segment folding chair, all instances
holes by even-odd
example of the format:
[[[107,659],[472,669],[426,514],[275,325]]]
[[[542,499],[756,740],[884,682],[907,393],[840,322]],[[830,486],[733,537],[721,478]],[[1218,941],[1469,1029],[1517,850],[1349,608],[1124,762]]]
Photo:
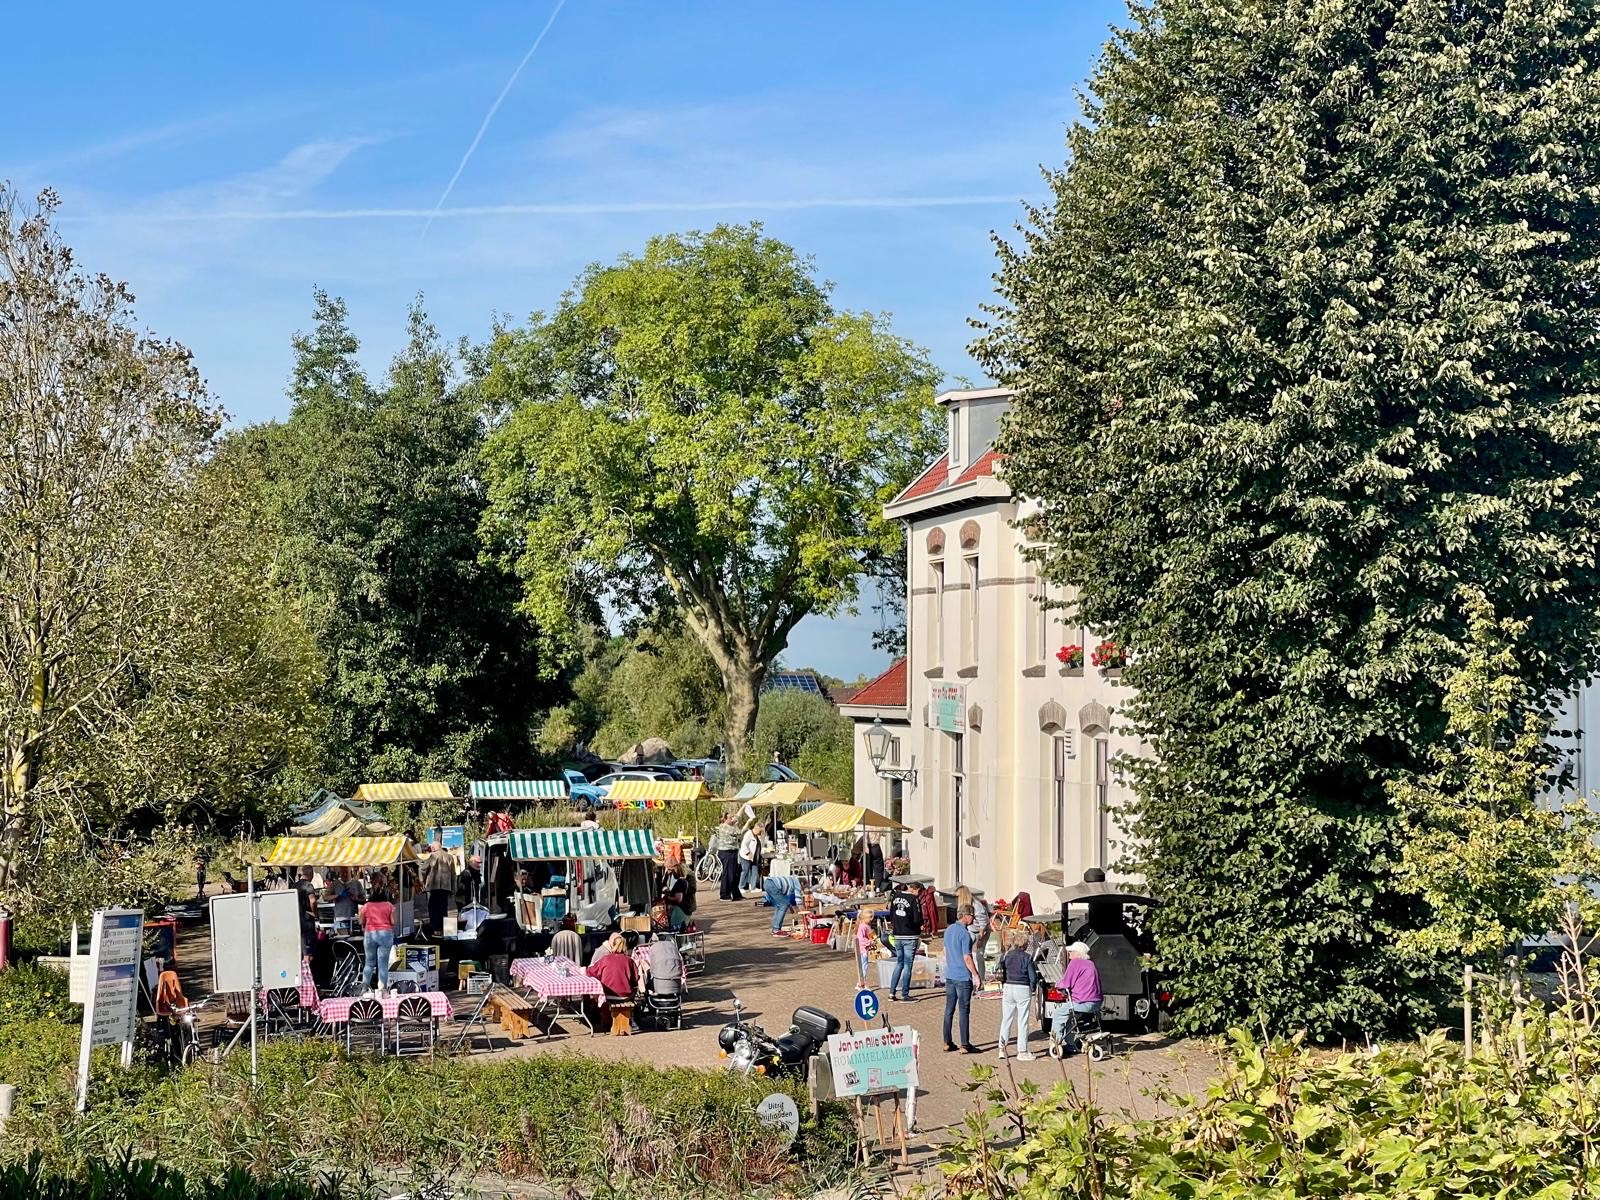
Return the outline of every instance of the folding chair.
[[[487,1006],[495,990],[492,986],[479,996],[476,1005],[463,1022],[459,1031],[450,1048],[452,1052],[458,1052],[469,1037],[479,1036],[483,1037],[485,1049],[493,1049],[493,1038],[488,1027],[488,1019]]]
[[[394,1053],[398,1056],[423,1055],[433,1058],[437,1037],[437,1022],[433,1015],[431,1003],[426,997],[418,995],[407,995],[400,1000],[395,1027]]]
[[[265,1015],[266,1034],[270,1036],[299,1037],[304,1036],[312,1030],[302,1005],[298,987],[281,987],[268,990],[266,994]]]
[[[386,1042],[382,1006],[377,999],[358,999],[351,1005],[346,1025],[346,1051],[351,1052],[357,1049],[370,1050],[382,1056]]]

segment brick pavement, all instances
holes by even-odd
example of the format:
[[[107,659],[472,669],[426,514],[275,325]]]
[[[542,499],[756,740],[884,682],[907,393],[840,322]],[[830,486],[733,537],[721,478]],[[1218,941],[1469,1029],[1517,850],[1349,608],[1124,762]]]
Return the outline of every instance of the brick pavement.
[[[820,1006],[845,1020],[853,1020],[856,971],[851,952],[771,937],[771,911],[754,902],[720,902],[713,897],[702,900],[696,920],[707,933],[707,970],[692,980],[681,1031],[643,1031],[632,1037],[590,1036],[581,1022],[565,1019],[551,1038],[500,1045],[488,1055],[566,1054],[710,1069],[720,1066],[714,1034],[730,1018],[735,994],[745,1003],[748,1017],[774,1033],[786,1030],[792,1010],[801,1003]],[[1204,1046],[1145,1034],[1127,1039],[1128,1052],[1095,1066],[1081,1056],[1061,1064],[1043,1055],[1044,1035],[1035,1029],[1032,1042],[1040,1058],[1028,1064],[1009,1059],[1007,1067],[1017,1079],[1049,1084],[1066,1076],[1078,1087],[1092,1086],[1100,1107],[1151,1114],[1157,1103],[1145,1093],[1159,1086],[1189,1093],[1204,1088],[1215,1062]],[[915,1159],[924,1165],[972,1106],[972,1096],[963,1090],[974,1064],[997,1065],[994,1053],[1000,1013],[999,999],[974,998],[971,1033],[985,1054],[944,1053],[942,1046],[943,990],[915,990],[913,1002],[892,1004],[888,1013],[894,1024],[911,1024],[921,1033],[920,1089],[917,1104],[917,1131],[911,1143]]]

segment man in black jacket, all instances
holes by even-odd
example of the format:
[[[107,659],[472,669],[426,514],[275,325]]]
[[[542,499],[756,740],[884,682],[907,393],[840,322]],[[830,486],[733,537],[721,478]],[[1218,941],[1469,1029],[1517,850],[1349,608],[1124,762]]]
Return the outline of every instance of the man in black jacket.
[[[890,999],[898,998],[909,1001],[913,967],[923,923],[921,898],[922,884],[913,882],[909,887],[897,889],[889,903],[890,926],[894,941],[895,965],[890,984]]]

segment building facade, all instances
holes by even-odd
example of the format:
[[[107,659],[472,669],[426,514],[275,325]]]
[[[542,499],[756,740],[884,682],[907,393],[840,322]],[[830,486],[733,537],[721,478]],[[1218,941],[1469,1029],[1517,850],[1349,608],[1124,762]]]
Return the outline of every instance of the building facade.
[[[914,871],[934,876],[940,888],[964,883],[993,897],[1043,891],[1081,880],[1086,869],[1099,866],[1114,880],[1129,843],[1118,812],[1133,796],[1116,768],[1119,754],[1144,755],[1147,747],[1119,731],[1116,713],[1129,696],[1115,668],[1099,668],[1090,660],[1100,639],[1044,601],[1067,598],[1050,592],[1025,554],[1019,532],[1032,509],[996,478],[994,442],[1011,394],[1004,388],[948,392],[937,398],[947,418],[947,451],[884,510],[907,525],[907,655],[840,707],[855,723],[855,799],[909,825],[902,844]],[[1562,791],[1600,805],[1600,758],[1587,753],[1600,729],[1600,684],[1591,681],[1569,698],[1556,718],[1552,738],[1568,780]],[[892,734],[884,767],[915,779],[884,778],[870,760],[865,734],[877,720]],[[1081,646],[1082,666],[1063,665],[1058,651]]]
[[[1098,669],[1089,660],[1099,639],[1043,602],[1051,597],[1026,556],[1017,530],[1029,511],[996,477],[993,444],[1011,393],[999,388],[942,394],[948,433],[946,453],[886,508],[886,515],[907,523],[907,657],[840,707],[856,723],[856,800],[896,817],[911,828],[903,840],[914,870],[934,876],[941,888],[963,883],[995,896],[1042,892],[1081,879],[1086,868],[1101,867],[1114,879],[1127,842],[1116,814],[1131,796],[1116,770],[1117,755],[1143,749],[1116,729],[1115,711],[1126,696],[1115,669]],[[866,753],[865,733],[879,719],[892,734],[886,767],[915,774],[914,779],[881,779]],[[1082,647],[1084,662],[1067,667],[1057,657],[1063,646]]]

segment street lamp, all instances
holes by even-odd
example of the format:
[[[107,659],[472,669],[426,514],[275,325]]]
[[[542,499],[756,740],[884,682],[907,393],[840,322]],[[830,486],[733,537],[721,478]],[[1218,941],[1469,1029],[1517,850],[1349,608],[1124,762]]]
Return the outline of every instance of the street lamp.
[[[883,765],[888,753],[891,737],[890,733],[879,718],[875,718],[872,724],[864,734],[869,760],[877,776],[881,778],[899,780],[915,786],[916,776],[915,768],[886,767]]]

